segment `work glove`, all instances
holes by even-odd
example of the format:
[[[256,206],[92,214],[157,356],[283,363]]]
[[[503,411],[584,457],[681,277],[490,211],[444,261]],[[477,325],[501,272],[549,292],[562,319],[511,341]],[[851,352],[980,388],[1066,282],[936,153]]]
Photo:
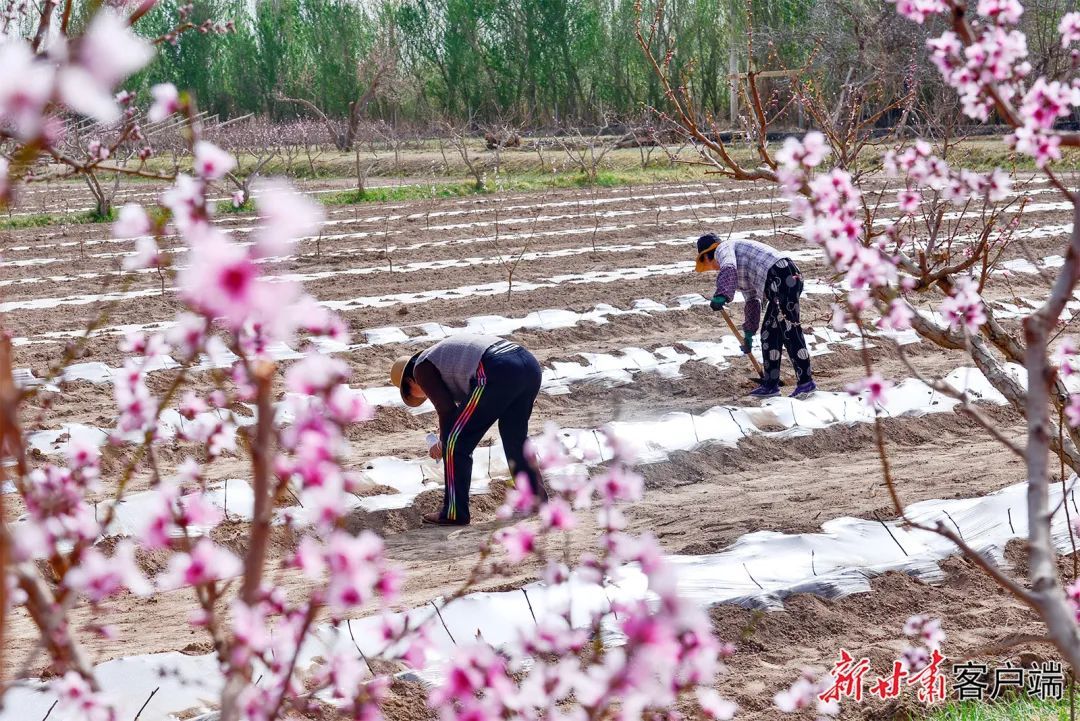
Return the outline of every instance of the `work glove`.
[[[749,331],[744,331],[743,343],[741,347],[742,352],[748,355],[751,353],[754,333]]]
[[[711,300],[710,304],[710,308],[714,311],[718,311],[722,309],[724,305],[728,302],[728,298],[721,294],[719,294],[714,296]]]

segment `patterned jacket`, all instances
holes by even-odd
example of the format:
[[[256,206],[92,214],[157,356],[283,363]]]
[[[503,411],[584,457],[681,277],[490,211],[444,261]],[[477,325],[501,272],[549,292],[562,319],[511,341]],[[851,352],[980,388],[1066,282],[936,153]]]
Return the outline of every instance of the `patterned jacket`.
[[[716,250],[716,259],[720,266],[716,284],[716,295],[724,295],[730,302],[736,290],[741,291],[745,300],[743,330],[756,334],[760,326],[761,306],[767,274],[774,264],[783,257],[777,250],[765,244],[751,240],[722,241]]]

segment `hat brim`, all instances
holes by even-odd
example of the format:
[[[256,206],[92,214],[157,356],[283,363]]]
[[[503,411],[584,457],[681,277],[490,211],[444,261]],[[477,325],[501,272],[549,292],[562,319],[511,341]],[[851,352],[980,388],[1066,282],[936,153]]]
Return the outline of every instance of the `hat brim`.
[[[710,252],[714,253],[719,246],[719,242],[713,242],[712,244],[699,250],[695,262],[695,272],[705,272],[713,269],[712,263],[704,258]]]
[[[419,353],[413,355],[403,369],[399,391],[402,401],[406,406],[414,408],[422,405],[427,399],[418,399],[406,393],[407,383],[414,382],[413,373]]]

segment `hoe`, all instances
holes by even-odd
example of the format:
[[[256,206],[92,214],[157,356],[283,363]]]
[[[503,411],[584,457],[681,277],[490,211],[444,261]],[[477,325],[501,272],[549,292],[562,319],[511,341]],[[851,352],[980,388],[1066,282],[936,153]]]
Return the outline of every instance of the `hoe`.
[[[752,353],[748,353],[746,356],[749,360],[756,374],[749,376],[751,380],[759,383],[763,382],[764,378],[762,366]],[[732,320],[726,309],[721,308],[721,313],[727,325],[736,338],[740,338],[741,335],[737,327]],[[783,386],[784,382],[780,380],[778,385]]]

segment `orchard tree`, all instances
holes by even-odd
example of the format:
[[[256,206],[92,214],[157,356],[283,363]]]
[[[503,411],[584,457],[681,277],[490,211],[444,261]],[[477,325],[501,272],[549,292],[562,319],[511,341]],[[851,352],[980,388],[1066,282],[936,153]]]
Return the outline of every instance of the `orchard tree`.
[[[356,4],[339,0],[303,0],[300,46],[311,53],[304,60],[303,72],[276,86],[279,101],[297,105],[324,123],[334,139],[335,148],[342,151],[353,150],[360,140],[361,128],[369,109],[379,99],[393,96],[398,55],[395,27],[388,17],[370,16]]]
[[[891,475],[885,433],[880,420],[874,425],[882,469],[897,512],[914,526],[946,536],[1005,589],[1036,611],[1046,624],[1049,636],[1074,669],[1080,669],[1080,580],[1066,589],[1058,578],[1049,490],[1058,466],[1080,472],[1080,394],[1071,393],[1065,380],[1080,367],[1075,339],[1067,336],[1052,352],[1051,343],[1062,330],[1061,317],[1080,280],[1080,197],[1056,169],[1064,148],[1080,146],[1080,134],[1056,128],[1079,105],[1080,13],[1070,12],[1056,18],[1057,43],[1071,54],[1071,64],[1053,64],[1059,76],[1036,75],[1020,25],[1025,9],[1018,0],[895,0],[896,10],[909,21],[936,28],[925,48],[943,80],[957,95],[964,114],[974,123],[1002,122],[1012,129],[1002,142],[1016,155],[1031,159],[1037,172],[1073,210],[1072,228],[1062,246],[1063,264],[1054,276],[1048,298],[1014,329],[998,316],[988,296],[1003,249],[1013,241],[1023,203],[1012,190],[1014,177],[1005,171],[975,172],[954,165],[925,140],[896,141],[878,161],[866,157],[874,110],[818,116],[820,129],[774,147],[767,137],[774,118],[760,92],[760,69],[751,68],[740,91],[750,100],[744,130],[756,157],[750,162],[739,160],[719,131],[719,123],[698,104],[687,82],[670,67],[671,50],[655,51],[667,41],[659,32],[666,9],[662,0],[649,17],[640,17],[637,39],[664,90],[667,102],[656,110],[659,117],[696,145],[701,163],[729,179],[774,184],[788,200],[801,237],[822,251],[826,262],[841,276],[834,324],[854,323],[861,332],[914,330],[924,342],[965,354],[1027,422],[1026,443],[1015,442],[975,404],[976,398],[917,372],[897,344],[895,351],[911,373],[961,401],[959,408],[1027,464],[1029,585],[1007,575],[944,523],[930,526],[906,519],[900,492]],[[863,348],[866,378],[857,388],[875,403],[891,384],[873,370],[870,354]],[[866,173],[868,167],[881,170],[892,186],[883,189],[879,173]],[[1010,363],[1026,368],[1026,380],[1010,371]]]
[[[403,574],[385,558],[382,538],[368,530],[355,535],[346,531],[347,494],[358,490],[359,477],[343,466],[347,428],[372,416],[363,396],[347,387],[348,364],[318,351],[310,339],[347,342],[346,324],[293,282],[270,274],[267,259],[293,255],[296,239],[319,230],[322,208],[278,179],[259,179],[252,187],[258,217],[249,242],[239,242],[213,222],[210,194],[236,167],[236,158],[205,138],[192,94],[158,83],[147,116],[153,123],[179,117],[192,161],[192,174],[178,174],[148,209],[132,203],[121,208],[112,233],[135,247],[123,262],[127,271],[162,270],[174,276],[179,309],[173,321],[154,333],[132,332],[120,343],[127,360],[113,383],[116,425],[110,443],[127,447],[118,464],[104,464],[97,444],[73,439],[62,463],[33,456],[24,429],[29,407],[45,389],[16,385],[10,329],[0,336],[0,485],[13,485],[16,494],[0,494],[0,654],[7,652],[14,618],[36,630],[34,648],[47,656],[50,681],[42,682],[63,716],[91,721],[118,719],[116,701],[94,672],[92,641],[121,633],[107,624],[118,596],[157,597],[180,590],[190,594],[190,626],[207,638],[223,684],[217,703],[221,721],[265,721],[324,711],[323,697],[342,718],[374,719],[388,692],[395,662],[423,669],[439,610],[418,621],[389,613],[398,598]],[[730,647],[717,641],[705,610],[679,597],[675,574],[653,538],[628,535],[619,505],[640,499],[644,481],[631,469],[632,453],[609,436],[615,459],[593,476],[569,458],[553,428],[532,445],[538,462],[548,473],[553,493],[542,505],[519,478],[500,516],[536,514],[537,521],[506,526],[485,540],[465,581],[442,606],[511,571],[527,558],[538,560],[545,582],[571,599],[571,587],[583,581],[602,582],[626,564],[637,563],[651,596],[571,615],[571,604],[549,610],[505,649],[462,639],[444,681],[432,689],[429,700],[446,719],[553,718],[607,719],[667,713],[681,702],[712,718],[729,718],[735,710],[714,688]],[[0,140],[0,209],[15,202],[42,156],[80,176],[96,171],[117,138],[133,137],[132,96],[116,89],[151,60],[155,47],[131,29],[154,4],[148,0],[134,9],[101,7],[78,34],[66,23],[72,4],[18,5],[15,26],[28,28],[29,39],[13,32],[0,39]],[[245,458],[254,503],[242,550],[231,550],[214,539],[225,517],[210,494],[210,480],[232,454]],[[380,631],[362,645],[381,652],[366,655],[348,647],[328,650],[314,669],[300,668],[300,653],[320,628],[341,629],[350,617],[366,611],[380,614]],[[62,152],[63,118],[122,124],[115,138],[105,138],[90,159]],[[573,529],[578,511],[592,508],[601,520],[597,551],[580,556],[546,551],[571,546],[544,541]],[[137,533],[121,535],[114,522],[136,474],[151,486]],[[150,391],[150,363],[165,353],[178,362],[161,392]],[[33,680],[9,675],[26,660],[0,657],[0,696]],[[207,359],[227,359],[210,392],[192,383]],[[56,382],[93,334],[92,325],[44,380]],[[172,436],[191,454],[169,471],[160,445]],[[302,358],[282,370],[270,350],[283,342],[302,348]],[[282,559],[270,559],[271,540],[282,532],[298,540]],[[153,553],[164,570],[148,577],[136,559]],[[249,403],[256,416],[246,423],[230,409]],[[161,43],[190,28],[182,16]],[[614,648],[603,641],[612,628],[625,639]],[[275,383],[281,380],[288,395],[275,407]],[[174,410],[185,420],[178,428],[165,419]],[[117,167],[115,173],[142,174],[138,168]],[[16,526],[13,506],[26,511]],[[276,424],[277,409],[290,421]]]

